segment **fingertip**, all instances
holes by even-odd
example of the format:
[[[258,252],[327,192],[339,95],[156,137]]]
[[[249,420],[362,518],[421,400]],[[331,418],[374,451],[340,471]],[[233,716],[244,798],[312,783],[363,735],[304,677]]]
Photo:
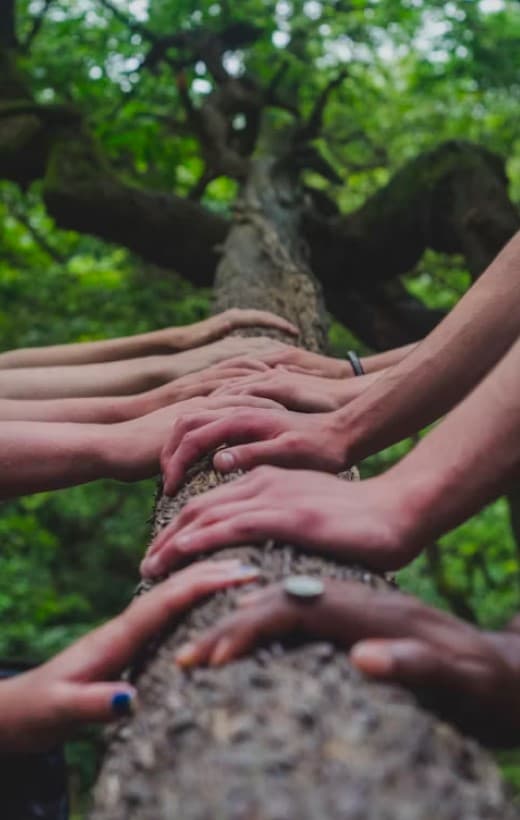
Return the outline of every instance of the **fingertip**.
[[[138,708],[138,700],[136,690],[132,688],[128,688],[128,689],[116,691],[111,698],[110,705],[113,716],[117,718],[126,717],[135,714]]]
[[[227,637],[224,637],[219,640],[215,648],[211,654],[209,662],[211,666],[218,666],[222,665],[231,659],[233,643],[231,639]]]
[[[357,644],[352,647],[350,654],[350,659],[357,669],[367,675],[377,677],[385,677],[391,675],[395,668],[395,660],[391,648],[387,643],[380,641],[365,641]]]
[[[195,643],[186,643],[179,648],[174,655],[174,663],[182,668],[188,668],[194,665],[197,659],[197,647]]]
[[[218,471],[224,473],[229,472],[236,467],[236,460],[234,455],[229,451],[221,451],[216,453],[213,460],[213,464]]]

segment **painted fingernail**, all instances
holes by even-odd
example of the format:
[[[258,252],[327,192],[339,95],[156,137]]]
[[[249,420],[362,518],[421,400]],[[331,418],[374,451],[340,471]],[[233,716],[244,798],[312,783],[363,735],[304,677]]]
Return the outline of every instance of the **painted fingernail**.
[[[125,691],[121,691],[114,694],[111,701],[111,708],[113,713],[118,717],[126,717],[134,714],[137,709],[137,700],[135,696],[130,693]]]
[[[174,658],[175,662],[180,666],[188,666],[192,664],[195,658],[195,648],[196,648],[194,643],[186,643],[180,647],[178,651],[175,653]]]
[[[361,643],[353,647],[350,657],[355,666],[369,675],[382,676],[390,674],[394,666],[394,658],[390,649],[381,645],[366,643]]]
[[[227,452],[219,452],[215,457],[215,465],[220,471],[224,471],[231,470],[235,464],[235,458],[231,453]]]

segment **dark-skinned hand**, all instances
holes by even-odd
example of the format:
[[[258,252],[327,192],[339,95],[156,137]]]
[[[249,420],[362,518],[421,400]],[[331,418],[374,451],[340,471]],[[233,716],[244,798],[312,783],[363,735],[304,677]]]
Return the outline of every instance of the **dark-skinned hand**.
[[[202,664],[220,665],[246,654],[258,644],[297,634],[330,641],[349,651],[351,661],[361,672],[377,680],[400,683],[425,695],[445,715],[479,738],[497,745],[517,744],[520,737],[520,617],[512,622],[508,629],[500,633],[483,632],[457,618],[425,605],[415,598],[392,591],[377,591],[359,583],[327,580],[323,597],[310,604],[291,599],[279,584],[249,593],[240,600],[238,610],[222,620],[194,642],[181,648],[175,659],[184,669]]]

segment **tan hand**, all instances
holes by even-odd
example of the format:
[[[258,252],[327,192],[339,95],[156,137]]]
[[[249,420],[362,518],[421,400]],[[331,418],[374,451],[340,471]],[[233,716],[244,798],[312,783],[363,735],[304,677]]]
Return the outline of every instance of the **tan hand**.
[[[242,328],[268,328],[281,331],[293,336],[298,336],[298,329],[291,323],[285,319],[270,312],[261,310],[233,308],[202,321],[180,328],[171,328],[171,334],[173,345],[177,350],[185,350],[204,345],[221,338],[235,330]]]
[[[210,593],[231,585],[246,583],[258,577],[255,568],[241,566],[237,561],[200,562],[163,582],[152,591],[138,598],[120,615],[82,639],[47,663],[33,670],[0,683],[0,754],[32,753],[49,748],[69,735],[80,724],[91,722],[107,722],[131,711],[130,706],[136,706],[136,692],[133,687],[116,679],[144,645],[173,619]]]
[[[404,565],[413,558],[421,546],[407,529],[406,497],[401,499],[392,480],[387,482],[381,478],[354,483],[316,472],[283,470],[271,467],[260,467],[243,477],[203,494],[189,502],[175,519],[159,534],[150,547],[141,566],[141,574],[152,577],[163,574],[171,567],[203,553],[213,552],[226,546],[261,543],[270,538],[282,543],[292,543],[346,560],[358,560],[365,564],[382,569],[392,569]]]
[[[223,473],[265,464],[339,472],[347,463],[347,432],[334,413],[313,414],[309,415],[288,411],[284,409],[272,410],[251,407],[237,409],[232,414],[228,409],[195,411],[178,416],[161,454],[161,462],[165,483],[165,492],[171,495],[182,480],[188,467],[204,455],[213,451],[224,444],[228,445],[225,450],[219,451],[214,458],[215,468]],[[235,403],[270,400],[244,396],[234,397]]]

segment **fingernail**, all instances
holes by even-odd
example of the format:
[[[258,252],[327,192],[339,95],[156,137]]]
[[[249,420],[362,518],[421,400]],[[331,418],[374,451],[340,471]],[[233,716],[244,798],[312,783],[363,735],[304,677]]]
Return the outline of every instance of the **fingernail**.
[[[240,565],[237,569],[232,572],[233,576],[242,577],[259,577],[259,569],[252,565]]]
[[[217,666],[225,662],[228,656],[232,641],[228,638],[222,638],[217,644],[215,649],[212,654],[210,660],[210,666]]]
[[[188,548],[192,541],[192,537],[189,535],[179,535],[175,540],[177,547],[181,550]]]
[[[137,700],[135,695],[125,691],[121,691],[114,694],[111,701],[111,708],[113,713],[118,717],[126,717],[134,714],[137,709]]]
[[[180,666],[188,666],[192,664],[194,660],[195,656],[195,643],[186,643],[180,647],[175,654],[174,657],[175,662]]]
[[[215,457],[215,466],[221,471],[226,471],[232,469],[235,464],[235,458],[231,453],[227,452],[219,452]]]
[[[394,666],[394,658],[390,649],[381,645],[366,643],[361,643],[353,647],[350,657],[355,666],[369,675],[382,676],[390,674]]]
[[[141,574],[149,577],[153,577],[160,574],[160,560],[158,556],[153,556],[144,559],[140,566]]]

